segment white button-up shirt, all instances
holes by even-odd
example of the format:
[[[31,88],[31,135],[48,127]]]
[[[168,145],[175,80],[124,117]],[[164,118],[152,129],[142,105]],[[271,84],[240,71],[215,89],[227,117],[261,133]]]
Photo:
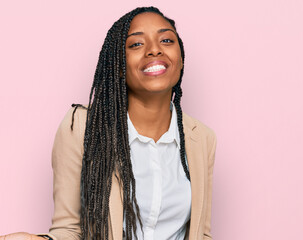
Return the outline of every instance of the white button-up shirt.
[[[186,231],[186,224],[190,217],[191,199],[191,188],[190,183],[186,177],[180,158],[180,140],[176,112],[173,102],[171,106],[172,115],[169,130],[161,136],[159,140],[155,143],[153,139],[139,134],[133,125],[128,114],[128,128],[131,157],[133,171],[136,182],[136,195],[140,211],[143,226],[144,240],[179,239],[184,239]],[[137,219],[137,235],[138,239],[143,239],[143,235]]]

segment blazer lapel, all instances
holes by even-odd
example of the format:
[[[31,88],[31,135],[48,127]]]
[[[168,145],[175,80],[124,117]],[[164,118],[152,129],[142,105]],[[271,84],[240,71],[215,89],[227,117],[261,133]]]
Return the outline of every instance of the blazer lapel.
[[[194,239],[198,239],[197,235],[199,230],[204,198],[204,186],[205,182],[204,178],[205,172],[205,160],[203,159],[204,155],[202,150],[203,148],[202,140],[194,131],[196,124],[183,113],[183,122],[185,138],[185,149],[187,157],[188,164],[191,180],[191,194],[192,198],[191,213],[189,236],[190,240]]]

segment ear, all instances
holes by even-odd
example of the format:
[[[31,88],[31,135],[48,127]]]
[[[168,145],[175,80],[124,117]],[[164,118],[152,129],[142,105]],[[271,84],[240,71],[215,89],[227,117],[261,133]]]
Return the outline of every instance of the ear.
[[[183,65],[183,61],[181,57],[181,68],[182,70],[184,66]]]

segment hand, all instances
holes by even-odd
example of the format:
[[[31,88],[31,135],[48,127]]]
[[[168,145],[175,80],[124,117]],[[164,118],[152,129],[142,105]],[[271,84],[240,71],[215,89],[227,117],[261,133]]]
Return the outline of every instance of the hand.
[[[44,240],[46,239],[35,235],[24,232],[17,232],[19,233],[14,233],[3,236],[0,236],[0,240]]]

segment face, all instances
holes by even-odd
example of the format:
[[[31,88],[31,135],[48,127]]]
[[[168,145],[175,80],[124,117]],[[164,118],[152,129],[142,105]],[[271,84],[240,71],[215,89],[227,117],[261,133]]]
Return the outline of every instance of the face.
[[[126,43],[126,80],[129,90],[129,94],[137,94],[144,95],[160,93],[171,93],[172,88],[178,81],[180,76],[180,72],[183,66],[180,47],[178,41],[174,28],[163,17],[158,14],[150,12],[145,12],[135,16],[131,22]]]

